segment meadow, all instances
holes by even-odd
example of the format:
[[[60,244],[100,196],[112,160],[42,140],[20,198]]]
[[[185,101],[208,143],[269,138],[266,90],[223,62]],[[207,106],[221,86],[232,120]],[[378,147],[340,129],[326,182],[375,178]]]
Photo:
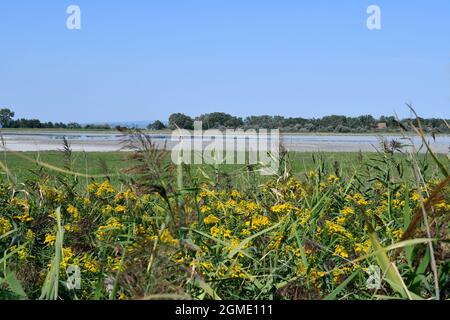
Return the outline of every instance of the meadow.
[[[303,152],[289,152],[287,158],[290,172],[295,175],[301,175],[316,169],[319,164],[325,167],[330,172],[337,169],[347,178],[365,168],[369,160],[377,158],[376,153],[330,152],[323,153]],[[132,157],[132,153],[128,152],[71,152],[70,166],[73,171],[89,176],[103,175],[108,177],[114,186],[120,187],[121,180],[126,178],[126,174],[123,174],[123,170],[131,167],[137,163]],[[12,152],[0,153],[0,158],[16,181],[24,181],[35,178],[38,172],[44,168],[42,164],[60,168],[67,161],[64,152],[49,151],[47,152]],[[238,179],[246,168],[246,165],[220,165],[220,171],[226,173],[234,180]],[[192,165],[190,170],[197,174],[204,171],[211,175],[216,169],[212,166],[204,165]],[[421,161],[435,168],[431,168],[436,171],[437,167],[431,157],[422,154],[417,156]],[[166,154],[162,153],[162,159],[163,165],[169,165],[171,161],[170,155],[168,151]],[[392,158],[400,162],[407,157],[397,152]],[[412,171],[408,166],[405,174],[411,178]],[[437,155],[440,161],[446,161],[446,155]],[[85,182],[90,178],[78,177]],[[2,170],[1,174],[6,177],[6,172]]]
[[[260,175],[258,166],[188,166],[171,164],[167,152],[153,148],[150,140],[142,137],[134,141],[136,151],[128,153],[73,153],[68,145],[59,152],[1,154],[0,215],[0,299],[111,299],[405,299],[450,299],[449,203],[449,158],[445,155],[407,153],[399,149],[383,150],[378,153],[287,153],[282,155],[280,170],[276,176],[266,177]]]

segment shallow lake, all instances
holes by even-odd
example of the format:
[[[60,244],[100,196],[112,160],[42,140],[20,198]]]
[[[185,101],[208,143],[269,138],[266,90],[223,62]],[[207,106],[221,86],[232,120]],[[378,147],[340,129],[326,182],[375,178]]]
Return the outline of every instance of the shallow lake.
[[[116,151],[120,149],[121,143],[124,139],[124,135],[115,133],[94,133],[72,132],[33,132],[4,132],[1,134],[8,150],[19,151],[38,151],[57,150],[61,148],[61,144],[64,137],[70,142],[75,151]],[[420,137],[412,137],[408,139],[398,135],[387,135],[383,136],[375,135],[308,135],[282,134],[280,140],[283,146],[287,149],[293,151],[352,152],[365,151],[375,151],[380,147],[380,143],[383,138],[388,141],[395,140],[406,145],[411,145],[411,140],[418,149],[422,143]],[[450,135],[439,135],[434,138],[428,135],[427,140],[435,152],[444,153],[448,153],[450,146]],[[151,134],[151,139],[158,145],[162,146],[166,141],[168,149],[175,144],[176,140],[172,140],[171,134]],[[205,143],[211,141],[211,137],[205,136],[203,140]],[[256,136],[250,136],[249,140],[256,139]],[[244,135],[236,139],[244,139]],[[194,139],[199,139],[202,137],[194,137]]]

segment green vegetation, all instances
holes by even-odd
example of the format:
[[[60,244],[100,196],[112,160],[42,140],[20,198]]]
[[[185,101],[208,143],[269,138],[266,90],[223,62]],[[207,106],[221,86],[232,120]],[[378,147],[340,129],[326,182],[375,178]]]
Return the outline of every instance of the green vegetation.
[[[406,131],[412,129],[412,123],[416,126],[420,120],[423,132],[436,133],[449,133],[450,131],[446,121],[441,119],[425,119],[421,118],[413,119],[403,119],[398,121],[395,117],[380,116],[379,120],[370,115],[364,115],[357,117],[350,117],[338,115],[333,115],[315,119],[295,118],[288,118],[280,116],[250,116],[244,119],[220,112],[205,114],[195,118],[179,113],[171,115],[169,119],[169,127],[172,129],[178,128],[192,130],[194,121],[202,121],[203,125],[203,129],[222,129],[231,128],[254,129],[264,128],[267,129],[279,129],[283,132],[292,132],[307,133],[316,132],[339,133],[360,133],[383,132],[398,132],[402,129]]]
[[[320,164],[324,166],[329,173],[340,169],[342,175],[349,179],[354,174],[363,170],[367,170],[367,161],[377,156],[372,153],[326,153],[322,154],[309,152],[291,152],[286,156],[291,174],[300,175],[315,169]],[[73,171],[90,175],[108,175],[114,186],[118,186],[126,175],[123,171],[135,164],[130,152],[73,152],[71,158],[71,167]],[[8,152],[0,154],[0,159],[6,166],[11,174],[19,181],[24,181],[35,178],[43,169],[40,162],[60,168],[64,166],[66,159],[64,153],[55,151],[56,152]],[[244,165],[220,165],[220,171],[233,177],[239,175],[245,167]],[[418,155],[418,159],[434,170],[438,168],[430,157],[425,155]],[[194,165],[191,167],[211,174],[217,169],[213,166],[205,165]],[[170,153],[166,152],[162,157],[164,165],[170,165]],[[398,153],[392,157],[398,161],[404,160],[406,156]],[[445,161],[446,155],[438,155],[439,161]],[[407,169],[404,175],[411,177],[412,171]]]
[[[386,151],[373,154],[315,154],[295,153],[282,156],[279,174],[271,177],[261,177],[256,166],[177,166],[168,161],[168,152],[156,150],[146,136],[136,135],[129,140],[137,149],[132,153],[72,153],[67,145],[61,153],[3,153],[1,163],[3,175],[0,181],[0,299],[152,299],[156,297],[211,299],[449,299],[449,228],[450,194],[449,157],[411,154],[403,155]],[[70,266],[80,270],[80,289],[74,289],[71,276],[66,273]],[[377,267],[380,281],[367,285],[369,279],[377,279]]]
[[[433,134],[444,133],[450,133],[449,120],[441,119],[427,119],[419,118],[398,120],[392,116],[382,116],[377,119],[370,115],[364,115],[357,117],[350,117],[339,115],[333,115],[312,119],[264,115],[260,116],[251,116],[244,118],[234,116],[221,112],[215,112],[193,117],[180,113],[170,115],[167,127],[163,121],[158,120],[148,125],[147,129],[154,131],[169,129],[173,130],[177,128],[190,130],[194,129],[194,121],[202,121],[203,129],[219,129],[223,130],[228,128],[255,129],[279,129],[283,132],[298,133],[368,133],[399,132],[403,130],[407,131],[412,129],[411,123],[417,126],[419,120],[424,132]],[[23,128],[34,129],[109,130],[121,129],[117,127],[113,128],[108,124],[90,124],[82,125],[75,122],[67,123],[42,122],[37,119],[14,119],[15,113],[6,107],[0,110],[0,126],[5,129],[19,129]]]
[[[92,124],[82,125],[78,123],[74,122],[67,123],[59,122],[42,122],[38,119],[28,119],[22,118],[18,119],[14,119],[16,113],[8,108],[2,108],[0,111],[0,124],[1,128],[19,129],[23,128],[32,129],[76,129],[105,130],[109,130],[112,128],[107,124]]]
[[[166,129],[166,126],[160,121],[158,120],[148,125],[147,129],[155,131],[158,131]]]

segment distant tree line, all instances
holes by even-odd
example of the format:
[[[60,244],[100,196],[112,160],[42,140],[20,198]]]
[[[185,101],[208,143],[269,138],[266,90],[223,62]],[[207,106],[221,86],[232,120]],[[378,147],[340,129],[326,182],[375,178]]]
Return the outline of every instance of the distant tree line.
[[[8,108],[0,109],[0,126],[3,128],[24,128],[33,129],[37,128],[50,129],[58,128],[67,129],[112,129],[108,124],[92,124],[82,125],[78,123],[74,122],[67,123],[59,122],[42,122],[37,119],[23,119],[25,118],[18,119],[14,119],[15,113]]]
[[[309,119],[298,117],[268,116],[270,115],[255,116],[251,116],[244,118],[233,116],[229,114],[221,112],[215,112],[200,115],[194,118],[182,113],[175,113],[170,116],[167,124],[159,120],[152,123],[148,126],[148,129],[157,131],[167,129],[173,130],[178,128],[191,130],[194,129],[194,121],[202,121],[203,130],[214,129],[224,130],[229,128],[232,129],[279,129],[285,132],[291,132],[306,133],[310,132],[339,133],[362,133],[386,131],[387,132],[394,132],[399,131],[401,127],[408,130],[412,122],[417,126],[419,121],[426,132],[441,133],[450,133],[450,129],[444,120],[435,118],[427,119],[423,118],[415,119],[403,119],[399,121],[393,116],[382,116],[377,119],[370,115],[364,115],[356,117],[350,117],[338,115],[324,116],[326,117]],[[71,129],[113,129],[107,124],[90,124],[84,125],[74,122],[69,123],[55,122],[42,122],[36,119],[14,119],[15,113],[6,107],[0,110],[0,124],[2,128],[43,128],[50,129],[54,128]],[[446,120],[449,124],[450,120]]]
[[[414,119],[403,119],[399,121],[393,116],[382,116],[377,119],[370,115],[364,115],[356,117],[350,117],[338,115],[334,115],[310,119],[295,117],[271,116],[267,115],[259,116],[251,116],[244,118],[236,117],[226,113],[218,112],[204,114],[194,118],[181,113],[172,114],[169,118],[167,129],[174,129],[178,128],[192,130],[194,126],[194,121],[202,121],[203,130],[212,129],[218,129],[222,130],[227,128],[258,129],[262,128],[267,129],[279,129],[285,132],[296,132],[303,133],[313,132],[336,133],[361,133],[385,131],[390,132],[394,132],[398,131],[402,128],[408,130],[412,123],[417,126],[419,121],[425,131],[437,133],[450,133],[450,129],[443,119],[426,119],[422,118]],[[157,121],[147,127],[152,130],[161,130],[167,127],[161,121]],[[449,119],[446,123],[450,123]]]

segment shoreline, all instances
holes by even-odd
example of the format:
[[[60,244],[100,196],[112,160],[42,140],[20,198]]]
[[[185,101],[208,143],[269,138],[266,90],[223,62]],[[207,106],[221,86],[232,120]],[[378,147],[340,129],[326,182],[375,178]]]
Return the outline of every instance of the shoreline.
[[[28,134],[32,135],[61,134],[65,133],[73,135],[77,134],[84,135],[89,134],[96,135],[94,134],[109,135],[123,135],[123,133],[115,129],[108,130],[102,129],[70,129],[26,128],[4,128],[6,129],[0,128],[0,136],[4,135],[24,135]],[[408,134],[396,131],[378,131],[359,133],[346,133],[324,132],[300,132],[280,131],[281,136],[287,135],[292,136],[394,136],[402,137]],[[157,131],[144,129],[140,129],[144,134],[152,136],[169,135],[176,131],[168,130],[161,130]],[[435,137],[450,137],[450,133],[435,133]],[[408,133],[412,136],[416,136],[416,133]],[[424,134],[431,137],[431,133]],[[277,129],[266,129],[269,131]],[[188,130],[186,131],[193,132],[193,130]],[[219,129],[210,129],[214,131]]]

